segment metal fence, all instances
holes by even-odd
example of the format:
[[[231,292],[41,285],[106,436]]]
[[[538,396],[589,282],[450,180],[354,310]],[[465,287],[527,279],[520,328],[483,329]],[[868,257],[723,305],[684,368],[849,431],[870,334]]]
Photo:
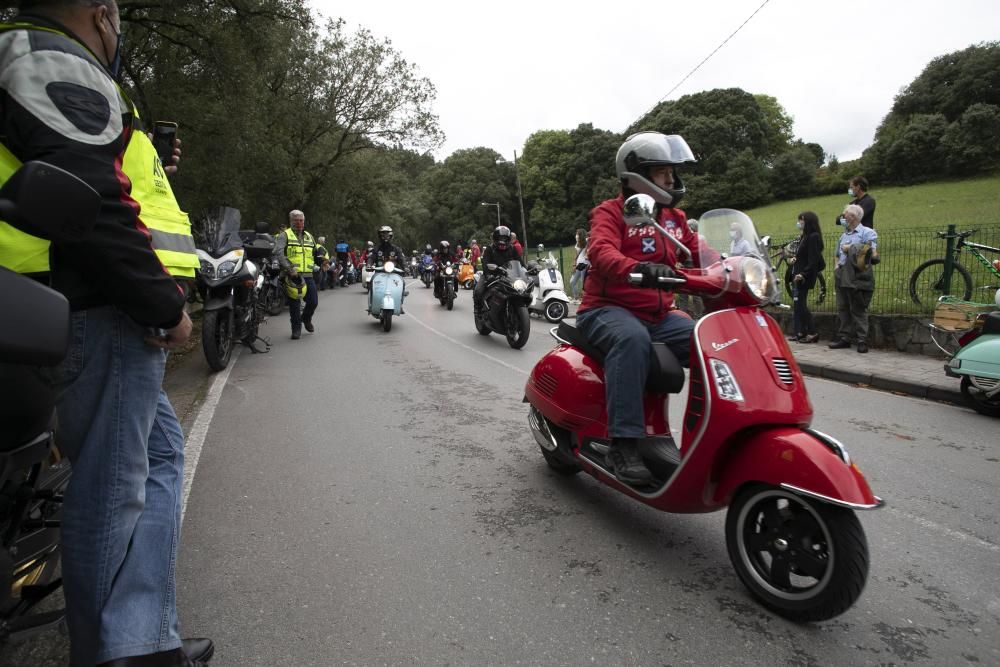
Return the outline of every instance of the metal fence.
[[[950,289],[946,290],[942,276],[945,270],[944,260],[950,245],[936,234],[946,228],[895,229],[879,229],[878,248],[881,262],[874,267],[876,287],[869,312],[884,314],[931,314],[940,295],[951,294],[963,299],[966,280],[962,268],[968,273],[970,290],[969,300],[982,303],[993,303],[1000,284],[1000,272],[991,268],[991,263],[1000,259],[1000,250],[978,250],[985,260],[978,259],[969,247],[961,247],[956,262],[961,266],[950,271]],[[827,268],[823,275],[826,285],[825,293],[819,286],[810,293],[810,309],[815,312],[836,312],[836,301],[834,287],[835,252],[842,230],[823,235]],[[1000,249],[1000,224],[981,225],[965,242]],[[550,248],[560,262],[568,290],[576,255],[574,247]],[[920,272],[914,283],[917,301],[910,290],[914,272],[926,262],[933,259],[943,260]],[[780,263],[777,267],[786,303],[792,303],[784,282],[786,265]],[[772,252],[776,253],[779,246],[795,238],[771,238]]]
[[[949,242],[939,237],[935,228],[905,229],[879,229],[878,248],[881,261],[875,268],[875,289],[869,312],[887,314],[928,314],[933,312],[938,296],[950,294],[976,302],[993,303],[1000,284],[1000,272],[992,268],[991,263],[1000,259],[1000,224],[979,226],[965,241],[974,244],[988,246],[994,250],[977,250],[983,259],[978,258],[968,246],[960,248],[956,266],[950,270],[950,280],[944,281],[946,266],[944,259],[956,240]],[[819,286],[810,293],[810,309],[816,312],[836,312],[834,274],[836,249],[842,231],[823,235],[827,268],[823,274],[827,286],[825,299]],[[922,269],[915,277],[915,272],[929,260],[939,260]],[[772,240],[772,247],[792,239]],[[778,277],[784,279],[785,267],[781,266]]]

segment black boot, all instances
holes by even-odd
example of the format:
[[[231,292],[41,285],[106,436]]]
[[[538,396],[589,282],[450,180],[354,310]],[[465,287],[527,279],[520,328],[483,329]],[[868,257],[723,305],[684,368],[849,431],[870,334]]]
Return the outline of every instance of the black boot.
[[[608,452],[606,456],[606,463],[613,471],[618,480],[627,484],[640,486],[650,483],[653,479],[653,475],[645,465],[638,451],[638,440],[634,438],[613,438]]]

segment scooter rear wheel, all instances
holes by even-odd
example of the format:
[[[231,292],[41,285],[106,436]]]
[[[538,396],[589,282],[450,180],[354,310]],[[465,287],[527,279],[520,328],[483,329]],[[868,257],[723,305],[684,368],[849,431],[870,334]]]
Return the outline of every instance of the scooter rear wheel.
[[[743,489],[734,499],[728,511],[726,523],[726,540],[730,559],[740,578],[750,591],[765,607],[793,621],[806,622],[830,619],[849,609],[859,597],[866,583],[869,565],[867,542],[862,528],[853,511],[803,497],[773,486],[754,484]]]

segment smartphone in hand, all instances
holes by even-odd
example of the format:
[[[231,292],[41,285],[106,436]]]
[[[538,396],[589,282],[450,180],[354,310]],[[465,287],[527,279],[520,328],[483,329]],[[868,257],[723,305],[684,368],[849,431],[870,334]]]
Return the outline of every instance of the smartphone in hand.
[[[171,166],[174,162],[174,142],[177,135],[178,126],[176,122],[156,121],[153,130],[153,143],[161,162],[165,166]]]

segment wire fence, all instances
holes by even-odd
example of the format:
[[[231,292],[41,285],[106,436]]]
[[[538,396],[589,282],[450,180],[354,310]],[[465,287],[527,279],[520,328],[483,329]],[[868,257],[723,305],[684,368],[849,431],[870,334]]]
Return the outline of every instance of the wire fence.
[[[906,229],[879,229],[878,249],[881,261],[875,268],[875,289],[869,311],[878,314],[931,314],[939,297],[947,294],[978,303],[994,303],[1000,284],[1000,268],[993,268],[993,262],[1000,261],[1000,224],[978,226],[974,234],[965,239],[965,243],[987,246],[992,250],[961,247],[956,258],[956,266],[951,273],[949,289],[945,289],[943,277],[947,243],[936,235],[939,230],[932,228]],[[836,247],[842,231],[823,235],[827,267],[823,274],[824,290],[821,283],[809,294],[810,308],[813,312],[835,312],[834,268],[836,261]],[[790,305],[791,299],[785,280],[787,265],[777,257],[778,247],[796,238],[771,238],[773,260],[784,294],[784,301]],[[571,246],[551,249],[559,261],[568,290],[576,256],[576,250]],[[916,270],[930,260],[941,260],[923,269],[914,277]]]

